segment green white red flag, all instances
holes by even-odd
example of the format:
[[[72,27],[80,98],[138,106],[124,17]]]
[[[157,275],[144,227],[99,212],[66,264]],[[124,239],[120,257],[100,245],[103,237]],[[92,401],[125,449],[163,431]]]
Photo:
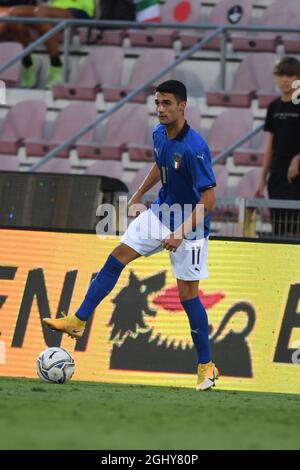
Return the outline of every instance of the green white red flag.
[[[159,0],[135,0],[136,8],[136,20],[139,22],[160,22],[160,4]]]

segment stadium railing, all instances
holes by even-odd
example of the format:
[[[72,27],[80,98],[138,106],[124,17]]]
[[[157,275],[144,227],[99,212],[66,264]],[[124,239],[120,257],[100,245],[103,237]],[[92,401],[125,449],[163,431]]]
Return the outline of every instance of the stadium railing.
[[[217,198],[212,221],[212,234],[216,236],[269,239],[287,240],[300,242],[300,201],[245,198]]]

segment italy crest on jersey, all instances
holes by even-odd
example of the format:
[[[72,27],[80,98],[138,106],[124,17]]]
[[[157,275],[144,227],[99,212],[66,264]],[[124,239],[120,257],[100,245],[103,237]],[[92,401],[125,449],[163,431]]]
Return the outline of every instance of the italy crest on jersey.
[[[181,160],[182,156],[179,154],[174,154],[173,157],[173,166],[175,170],[179,169],[181,164]]]

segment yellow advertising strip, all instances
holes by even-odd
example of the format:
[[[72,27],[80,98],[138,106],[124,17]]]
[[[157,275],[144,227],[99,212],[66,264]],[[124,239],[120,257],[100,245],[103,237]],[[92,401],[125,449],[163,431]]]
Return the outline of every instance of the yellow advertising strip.
[[[76,342],[42,326],[41,318],[51,315],[55,316],[62,310],[74,312],[81,303],[93,274],[97,273],[118,241],[118,237],[108,239],[99,237],[94,234],[63,233],[25,230],[0,229],[1,258],[0,268],[0,376],[36,377],[35,362],[39,353],[47,347],[60,346],[68,350],[75,360],[76,368],[74,379],[122,383],[188,387],[195,387],[196,355],[191,339],[187,317],[180,304],[175,280],[172,275],[167,251],[146,259],[141,258],[125,268],[115,288],[96,310],[83,338]],[[221,377],[217,384],[220,389],[300,393],[300,303],[300,245],[233,241],[210,240],[208,262],[209,278],[201,282],[199,295],[207,310],[210,327],[210,342],[213,359],[220,370]]]

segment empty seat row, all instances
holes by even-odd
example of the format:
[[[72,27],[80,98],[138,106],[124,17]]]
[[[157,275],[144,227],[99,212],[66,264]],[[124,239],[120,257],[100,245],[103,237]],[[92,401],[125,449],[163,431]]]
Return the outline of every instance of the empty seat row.
[[[206,93],[206,98],[208,106],[249,107],[253,98],[257,99],[259,107],[265,108],[278,96],[278,92],[276,91],[273,73],[274,67],[277,57],[274,53],[257,53],[249,54],[239,65],[234,75],[231,87],[227,90],[221,90],[216,88],[211,90]]]
[[[37,100],[21,101],[9,109],[4,120],[0,134],[0,155],[16,154],[20,146],[25,146],[27,156],[31,157],[44,155],[98,117],[97,108],[93,103],[72,103],[60,111],[52,125],[51,133],[45,134],[46,122],[46,106],[44,102]],[[102,126],[95,127],[80,137],[74,145],[60,152],[59,157],[67,158],[71,148],[76,148],[79,158],[120,160],[123,150],[127,148],[133,160],[152,160],[152,147],[146,145],[148,134],[148,113],[146,105],[134,104],[127,104],[110,116]],[[34,115],[34,121],[27,118]]]
[[[133,66],[127,83],[123,85],[122,80],[124,53],[121,47],[99,47],[92,51],[81,63],[78,71],[70,83],[64,83],[55,85],[52,90],[54,99],[60,99],[94,101],[98,92],[102,92],[104,100],[112,102],[118,101],[157,73],[175,60],[175,53],[170,50],[149,50],[137,58]],[[175,79],[180,79],[185,82],[190,96],[204,96],[204,89],[200,79],[195,72],[178,68],[166,73],[160,80]],[[0,63],[5,63],[10,58],[22,51],[22,47],[19,43],[8,42],[0,44]],[[19,62],[12,67],[0,74],[0,78],[9,86],[17,86],[20,78],[20,71],[21,63]],[[148,95],[152,93],[157,81],[130,101],[142,103],[146,102]]]
[[[53,87],[53,98],[58,99],[94,101],[98,92],[102,92],[105,100],[111,102],[118,101],[161,70],[165,66],[170,64],[175,58],[173,51],[169,50],[148,50],[136,60],[126,86],[121,85],[123,53],[122,48],[112,47],[103,47],[92,51],[81,64],[78,73],[71,83],[58,84]],[[206,92],[206,98],[208,106],[239,107],[250,107],[252,99],[257,98],[260,107],[265,108],[277,95],[273,78],[273,70],[277,55],[270,53],[261,53],[257,54],[249,54],[239,65],[234,75],[231,88],[227,90],[221,90],[216,87]],[[176,68],[171,72],[166,73],[159,81],[171,78],[180,80],[186,83],[189,96],[200,97],[205,94],[202,82],[195,72],[181,68]],[[0,79],[9,85],[16,85],[19,79],[20,71],[20,65],[16,64],[11,68],[0,74]],[[1,57],[8,58],[8,52],[15,53],[20,45],[16,43],[1,43],[0,48],[0,62],[2,62]],[[153,93],[155,83],[134,97],[131,101],[141,103],[145,103],[149,94]]]
[[[84,173],[86,174],[104,176],[121,180],[123,175],[123,168],[120,162],[112,161],[97,161],[90,164],[85,168]],[[72,173],[72,167],[69,159],[65,159],[53,157],[35,170],[36,172],[68,174]],[[20,163],[18,157],[13,155],[8,156],[0,155],[0,171],[18,171],[20,168]]]
[[[80,130],[87,124],[93,121],[99,116],[96,107],[93,103],[71,103],[59,112],[51,127],[51,132],[47,123],[47,110],[44,102],[37,100],[26,100],[18,103],[9,109],[4,119],[0,132],[0,155],[16,155],[21,146],[25,147],[27,156],[34,157],[39,157],[44,155]],[[98,125],[79,138],[74,145],[59,152],[59,157],[67,158],[71,148],[75,148],[80,159],[109,160],[121,161],[122,151],[127,150],[131,161],[153,161],[151,134],[147,105],[128,103],[107,118],[102,125]],[[206,139],[214,157],[252,131],[253,127],[253,116],[251,110],[233,108],[220,114],[214,121],[207,134]],[[264,133],[258,136],[233,153],[235,165],[261,165],[264,147],[266,143]],[[186,106],[186,119],[194,129],[202,134],[200,108],[193,106]],[[34,122],[28,119],[28,115],[35,116]]]
[[[0,132],[0,155],[16,155],[20,146],[25,146],[27,156],[34,157],[39,157],[44,155],[98,117],[96,106],[92,103],[72,103],[59,112],[52,126],[51,132],[45,133],[47,112],[45,103],[39,100],[27,100],[18,103],[10,108],[5,117]],[[79,158],[83,158],[106,160],[120,160],[122,152],[126,149],[132,161],[153,161],[153,155],[151,143],[148,111],[146,105],[138,104],[127,104],[108,117],[104,124],[92,129],[83,135],[73,146],[77,151]],[[194,128],[200,131],[200,111],[193,107],[187,107],[187,118]],[[59,152],[59,157],[67,158],[70,148]],[[35,117],[34,123],[28,118],[28,114]]]

